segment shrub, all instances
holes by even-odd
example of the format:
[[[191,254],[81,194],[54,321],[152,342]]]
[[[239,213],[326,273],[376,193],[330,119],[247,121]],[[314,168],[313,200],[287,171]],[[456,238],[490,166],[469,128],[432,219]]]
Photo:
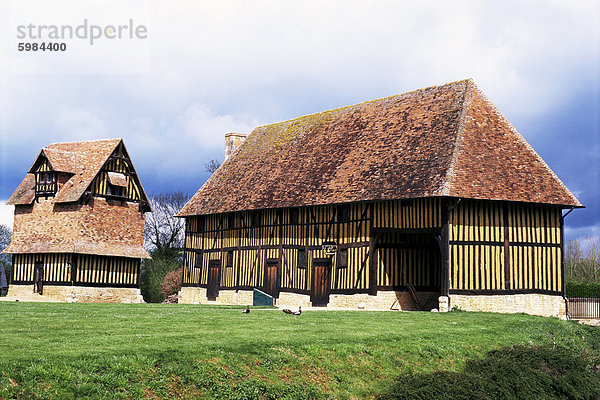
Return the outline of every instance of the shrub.
[[[512,399],[516,400],[529,399],[598,399],[600,395],[600,376],[595,370],[595,363],[583,354],[579,354],[558,346],[525,346],[524,345],[490,351],[484,360],[468,360],[462,372],[439,371],[428,374],[404,374],[398,377],[392,386],[379,398],[387,400],[408,399]]]
[[[171,295],[178,293],[181,288],[182,282],[182,268],[171,271],[167,273],[161,285],[161,293],[165,298]]]
[[[144,299],[148,303],[161,303],[165,298],[161,291],[161,286],[166,276],[169,272],[181,269],[181,259],[163,254],[152,253],[152,260],[143,260],[141,269],[140,284],[141,293]]]
[[[566,283],[566,296],[570,298],[577,297],[596,298],[600,298],[600,282],[593,282],[581,281],[567,280]]]

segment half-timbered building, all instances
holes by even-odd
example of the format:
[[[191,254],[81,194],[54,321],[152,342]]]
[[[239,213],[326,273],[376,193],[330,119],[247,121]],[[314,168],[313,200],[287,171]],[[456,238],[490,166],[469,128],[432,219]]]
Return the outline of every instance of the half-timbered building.
[[[225,303],[251,304],[253,288],[272,294],[278,304],[394,309],[452,309],[522,312],[554,316],[565,315],[563,255],[563,211],[582,206],[540,157],[470,79],[372,101],[256,128],[177,214],[186,218],[185,262],[180,302],[219,301]]]
[[[145,212],[150,211],[148,200],[122,139],[101,140],[51,144],[39,152],[24,179],[6,203],[15,206],[12,243],[2,252],[12,254],[13,272],[9,295],[34,292],[68,301],[141,302],[139,287],[140,260],[149,256],[143,247]]]

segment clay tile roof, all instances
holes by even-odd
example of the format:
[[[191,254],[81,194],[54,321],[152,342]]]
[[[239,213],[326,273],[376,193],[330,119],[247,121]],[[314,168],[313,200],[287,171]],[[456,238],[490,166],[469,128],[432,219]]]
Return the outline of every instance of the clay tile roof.
[[[49,161],[55,171],[63,172],[74,173],[77,167],[77,152],[69,151],[53,148],[51,144],[49,147],[43,150]]]
[[[227,159],[181,210],[178,216],[186,216],[256,209],[303,206],[360,201],[445,196],[553,204],[580,207],[579,202],[524,139],[469,79],[302,117],[292,120],[256,128],[232,156]]]
[[[30,204],[34,201],[35,197],[35,178],[34,174],[28,173],[8,200],[6,204],[10,205],[21,204]]]
[[[46,156],[54,171],[65,172],[73,175],[67,183],[61,187],[54,199],[54,203],[77,202],[122,139],[105,139],[103,140],[59,143],[50,144],[47,148],[41,150],[34,164],[41,155]],[[35,199],[34,175],[30,171],[16,190],[5,204],[18,205],[30,204]]]

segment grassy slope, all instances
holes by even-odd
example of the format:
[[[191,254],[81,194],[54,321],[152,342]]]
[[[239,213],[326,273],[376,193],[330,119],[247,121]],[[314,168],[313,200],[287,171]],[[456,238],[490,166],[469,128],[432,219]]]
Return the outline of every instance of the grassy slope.
[[[598,329],[553,319],[519,315],[455,312],[449,313],[349,312],[327,311],[305,312],[298,317],[271,310],[254,310],[247,316],[238,308],[174,305],[37,304],[0,302],[0,398],[22,397],[61,398],[93,397],[98,398],[267,398],[271,397],[306,398],[331,396],[337,398],[366,398],[388,393],[395,383],[413,374],[460,373],[469,363],[489,357],[489,351],[520,345],[564,348],[581,358],[596,360],[600,350]]]

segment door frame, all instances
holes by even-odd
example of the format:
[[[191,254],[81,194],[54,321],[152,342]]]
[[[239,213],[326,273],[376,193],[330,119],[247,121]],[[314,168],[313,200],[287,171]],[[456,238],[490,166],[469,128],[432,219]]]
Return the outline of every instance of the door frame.
[[[329,303],[329,299],[331,290],[331,279],[332,259],[328,258],[313,258],[312,262],[311,273],[311,277],[310,300],[313,306],[325,306]],[[327,269],[326,299],[324,303],[315,304],[315,295],[316,271],[317,265],[324,265]]]
[[[267,258],[265,261],[264,273],[263,284],[263,291],[271,295],[275,298],[278,298],[281,290],[280,286],[281,280],[281,264],[278,258]],[[268,273],[269,266],[271,266],[275,264],[277,268],[275,280],[275,293],[273,294],[268,293],[267,289],[268,289],[267,281]]]
[[[43,295],[44,268],[44,263],[41,259],[34,262],[33,281],[33,292],[38,294]]]
[[[216,259],[214,260],[209,260],[208,266],[207,287],[207,299],[215,299],[218,297],[220,288],[221,270],[221,259]],[[215,297],[209,296],[209,291],[211,288],[211,276],[212,278],[211,270],[214,265],[217,269],[215,289],[216,293]]]

